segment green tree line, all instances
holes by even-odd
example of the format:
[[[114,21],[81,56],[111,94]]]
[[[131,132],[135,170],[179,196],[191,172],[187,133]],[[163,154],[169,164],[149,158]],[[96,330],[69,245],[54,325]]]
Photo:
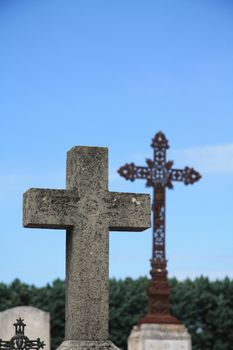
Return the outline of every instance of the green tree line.
[[[174,278],[169,281],[172,290],[171,301],[172,312],[188,329],[192,337],[193,350],[228,350],[233,349],[233,280],[226,278],[223,280],[211,281],[207,278],[201,277],[192,281],[188,279],[181,282]],[[23,305],[28,305],[40,308],[51,313],[51,323],[52,350],[54,349],[61,343],[64,338],[64,302],[65,282],[58,279],[52,283],[40,288],[20,282],[18,278],[8,285],[0,282],[0,311],[13,307]],[[147,278],[139,278],[135,280],[127,278],[123,280],[110,279],[110,294],[109,325],[110,339],[119,347],[123,349],[127,349],[127,338],[133,325],[135,325],[141,316],[146,313],[147,305],[147,301],[146,286],[149,284]]]

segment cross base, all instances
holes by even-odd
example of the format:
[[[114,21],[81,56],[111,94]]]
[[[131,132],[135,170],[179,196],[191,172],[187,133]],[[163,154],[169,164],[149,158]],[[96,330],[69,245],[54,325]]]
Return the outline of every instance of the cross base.
[[[150,271],[152,278],[150,281],[149,287],[147,288],[148,300],[148,310],[147,315],[144,316],[139,320],[138,325],[147,324],[173,324],[178,325],[182,323],[172,315],[171,316],[169,298],[170,294],[170,289],[168,283],[167,272],[166,268],[167,264],[167,260],[151,260],[151,271]]]
[[[145,324],[181,324],[181,322],[173,316],[169,314],[157,314],[159,315],[151,314],[147,314],[147,315],[143,317],[139,320],[138,325]]]
[[[59,350],[105,350],[121,350],[109,340],[90,341],[84,340],[65,340],[67,341],[63,341],[61,345],[56,349]]]
[[[166,324],[143,324],[140,326],[134,326],[128,339],[128,350],[192,350],[191,337],[184,325]]]

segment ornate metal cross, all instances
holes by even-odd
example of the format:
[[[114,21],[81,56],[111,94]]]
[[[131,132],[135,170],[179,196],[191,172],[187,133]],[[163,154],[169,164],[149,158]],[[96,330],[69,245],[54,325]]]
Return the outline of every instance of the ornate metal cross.
[[[165,245],[165,210],[166,206],[165,197],[165,188],[173,189],[172,181],[178,181],[182,182],[186,185],[192,184],[200,179],[201,175],[192,168],[186,167],[183,169],[172,169],[173,161],[166,161],[166,151],[169,147],[168,142],[164,134],[160,130],[152,140],[151,146],[154,151],[154,160],[146,159],[147,166],[136,166],[134,163],[126,164],[119,169],[117,172],[127,180],[133,181],[136,179],[142,179],[146,180],[146,187],[153,187],[153,201],[152,205],[153,221],[153,241],[151,265],[151,269],[150,273],[152,277],[148,290],[148,314],[140,320],[139,323],[180,323],[177,319],[170,314],[170,307],[169,302],[170,290],[168,285],[167,272],[166,268],[167,264]]]
[[[5,341],[1,339],[0,340],[0,349],[3,350],[31,350],[29,349],[36,350],[43,349],[45,345],[45,343],[38,338],[36,339],[38,340],[29,340],[27,336],[24,335],[24,331],[26,324],[23,322],[24,320],[20,318],[16,320],[16,323],[14,323],[15,331],[15,336],[12,337],[9,341]]]

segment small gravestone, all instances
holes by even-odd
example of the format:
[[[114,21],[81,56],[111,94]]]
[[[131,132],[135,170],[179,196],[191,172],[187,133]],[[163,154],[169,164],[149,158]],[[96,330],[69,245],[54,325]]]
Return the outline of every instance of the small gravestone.
[[[46,350],[50,350],[50,315],[49,313],[34,307],[28,306],[19,306],[0,312],[0,339],[6,339],[8,340],[12,338],[14,331],[12,327],[16,320],[22,318],[26,324],[26,334],[29,339],[35,339],[39,338],[44,340],[45,344],[44,349]]]
[[[29,337],[25,334],[25,330],[26,324],[25,325],[23,318],[18,318],[20,319],[16,319],[16,321],[13,325],[14,329],[14,334],[10,339],[6,340],[0,339],[0,350],[37,350],[44,349],[45,345],[44,341],[39,338],[33,339],[29,339]]]
[[[65,340],[59,349],[115,349],[115,345],[108,340],[108,295],[109,283],[108,279],[109,261],[109,230],[116,231],[142,231],[150,226],[150,199],[149,195],[129,193],[108,192],[108,148],[93,147],[74,147],[68,152],[67,161],[67,190],[49,189],[30,189],[24,195],[24,215],[23,222],[25,227],[66,229],[66,271]]]

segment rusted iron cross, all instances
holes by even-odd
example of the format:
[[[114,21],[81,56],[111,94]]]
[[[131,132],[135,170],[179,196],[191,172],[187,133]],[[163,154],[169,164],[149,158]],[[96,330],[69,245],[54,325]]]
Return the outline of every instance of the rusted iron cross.
[[[183,169],[172,169],[173,161],[166,161],[166,151],[169,147],[168,142],[164,134],[160,130],[152,140],[151,146],[154,151],[154,160],[146,159],[147,166],[136,166],[134,163],[126,164],[119,169],[117,172],[127,180],[133,181],[136,179],[142,179],[146,180],[146,187],[153,187],[153,201],[152,205],[153,223],[153,240],[151,266],[151,274],[152,278],[148,290],[148,314],[140,320],[138,324],[147,323],[180,323],[175,317],[170,314],[170,307],[169,302],[170,290],[168,285],[167,272],[167,265],[165,245],[165,210],[166,206],[165,197],[165,191],[166,187],[172,190],[173,186],[172,181],[178,181],[182,182],[186,185],[192,184],[200,179],[201,175],[192,168],[186,167]]]

